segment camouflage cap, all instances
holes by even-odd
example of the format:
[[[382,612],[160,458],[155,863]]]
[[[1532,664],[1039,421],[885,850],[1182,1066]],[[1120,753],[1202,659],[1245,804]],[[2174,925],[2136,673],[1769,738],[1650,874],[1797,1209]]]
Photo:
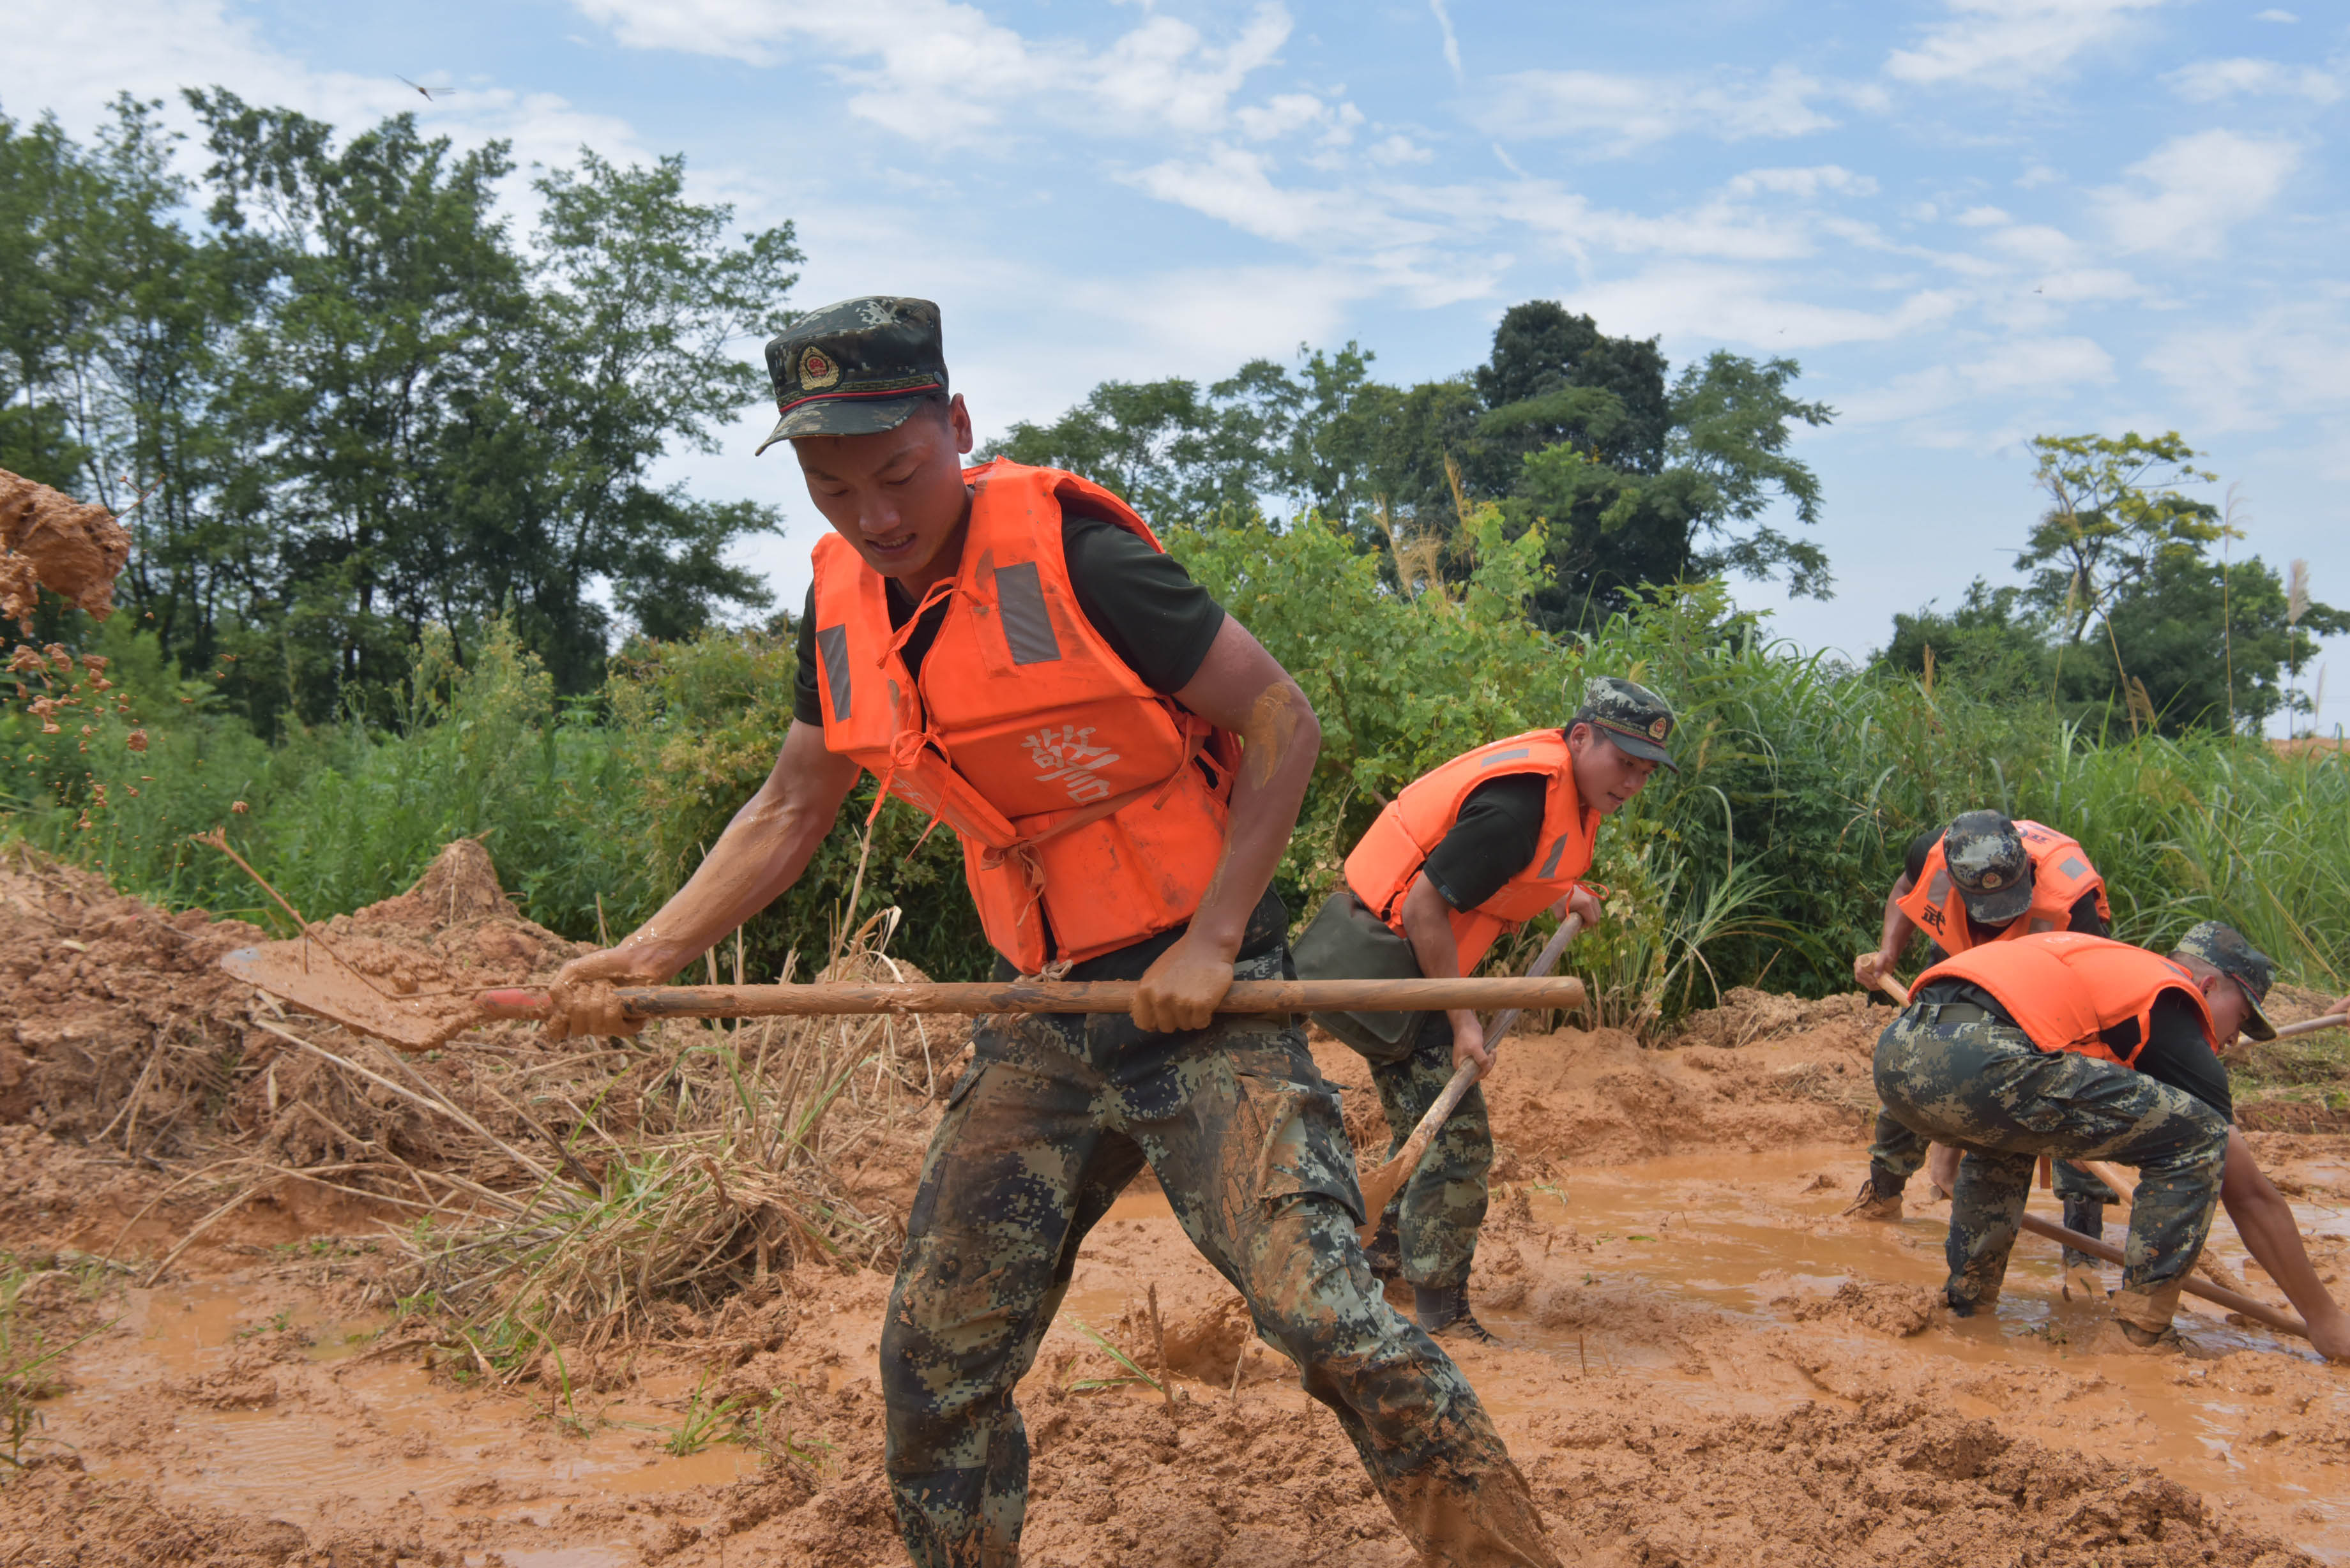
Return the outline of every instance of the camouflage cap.
[[[2205,921],[2189,929],[2173,950],[2173,958],[2195,960],[2236,981],[2250,1005],[2250,1014],[2242,1033],[2258,1042],[2275,1038],[2276,1031],[2264,1011],[2264,1001],[2274,981],[2275,963],[2232,928],[2217,921]]]
[[[1627,753],[1679,771],[1665,745],[1678,721],[1665,700],[1646,687],[1622,678],[1598,677],[1588,681],[1578,714],[1604,732],[1608,740]]]
[[[806,436],[868,434],[897,428],[931,395],[948,392],[939,308],[927,299],[869,296],[834,304],[806,315],[768,342],[764,355],[781,418],[758,452],[779,441]]]
[[[1945,831],[1942,841],[1945,864],[1970,919],[1987,925],[2005,925],[2024,915],[2031,906],[2034,885],[2033,866],[2017,827],[2005,814],[1990,809],[1960,814]]]

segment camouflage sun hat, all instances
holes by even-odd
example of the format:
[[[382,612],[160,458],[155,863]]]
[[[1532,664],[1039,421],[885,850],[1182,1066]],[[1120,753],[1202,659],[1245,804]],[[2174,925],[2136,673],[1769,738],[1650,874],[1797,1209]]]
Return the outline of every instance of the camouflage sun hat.
[[[2232,928],[2217,921],[2205,921],[2189,929],[2173,950],[2172,957],[2195,960],[2236,981],[2251,1007],[2242,1033],[2257,1042],[2273,1039],[2277,1032],[2264,1012],[2264,1001],[2274,981],[2275,963]]]
[[[2034,883],[2033,864],[2018,830],[2010,817],[1997,811],[1983,810],[1961,814],[1951,822],[1942,838],[1945,864],[1970,919],[1987,925],[2005,925],[2024,915],[2031,906]]]
[[[1578,714],[1605,733],[1609,741],[1629,755],[1658,763],[1678,773],[1678,767],[1665,744],[1678,722],[1669,706],[1657,692],[1628,680],[1600,676],[1588,681]]]
[[[828,306],[803,317],[766,344],[765,358],[780,418],[758,452],[779,441],[808,436],[870,434],[897,428],[931,395],[944,395],[949,389],[938,306],[926,299],[869,296]]]

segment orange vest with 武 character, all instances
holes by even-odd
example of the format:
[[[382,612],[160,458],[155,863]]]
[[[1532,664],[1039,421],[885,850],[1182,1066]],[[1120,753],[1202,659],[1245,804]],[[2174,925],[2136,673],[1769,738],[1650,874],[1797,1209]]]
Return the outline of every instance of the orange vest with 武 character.
[[[1993,940],[2008,940],[2029,935],[2065,930],[2070,923],[2072,908],[2085,893],[2095,892],[2099,914],[2110,923],[2111,912],[2102,878],[2076,840],[2035,822],[2017,818],[2014,823],[2033,867],[2033,900],[2024,916],[2006,925]],[[1917,884],[1896,902],[1905,915],[1946,951],[1954,954],[1976,946],[1960,894],[1949,875],[1943,845],[1939,838],[1928,854]]]
[[[1519,774],[1541,774],[1547,779],[1544,817],[1534,858],[1490,898],[1471,909],[1448,911],[1462,975],[1471,974],[1495,940],[1569,893],[1591,866],[1600,814],[1583,807],[1574,784],[1571,753],[1561,731],[1534,731],[1481,746],[1436,768],[1407,786],[1381,813],[1345,861],[1347,886],[1382,921],[1402,935],[1402,905],[1428,857],[1455,825],[1471,791],[1492,779]]]
[[[1063,551],[1063,504],[1074,503],[1159,548],[1149,526],[1112,493],[1072,474],[997,460],[965,471],[971,509],[956,576],[935,587],[902,631],[892,629],[884,580],[837,535],[814,549],[816,634],[826,746],[874,772],[883,789],[953,828],[962,842],[966,877],[991,945],[1026,975],[1054,961],[1095,958],[1189,921],[1222,854],[1237,740],[1154,691],[1100,639],[1076,601]],[[924,610],[941,597],[949,603],[917,677],[910,673],[899,649]]]
[[[2033,1043],[2044,1052],[2074,1052],[2132,1065],[2149,1035],[2151,1010],[2164,992],[2178,992],[2192,999],[2207,1038],[2217,1050],[2216,1028],[2196,977],[2170,959],[2131,945],[2083,933],[2058,931],[1979,945],[1927,970],[1913,985],[1913,992],[1939,979],[1959,979],[1978,986],[1996,999]],[[2103,1032],[2134,1019],[2139,1044],[2126,1056],[2116,1056],[2100,1037]]]

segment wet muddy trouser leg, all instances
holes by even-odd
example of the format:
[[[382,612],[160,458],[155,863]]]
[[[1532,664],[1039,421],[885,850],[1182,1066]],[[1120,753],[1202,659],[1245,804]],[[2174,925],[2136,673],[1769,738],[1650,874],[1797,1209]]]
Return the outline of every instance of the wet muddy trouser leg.
[[[1260,1337],[1300,1366],[1303,1386],[1335,1413],[1399,1525],[1428,1562],[1468,1565],[1555,1563],[1528,1489],[1465,1378],[1434,1342],[1388,1305],[1356,1242],[1361,1204],[1336,1092],[1318,1075],[1299,1029],[1232,1018],[1189,1034],[1140,1035],[1126,1020],[1025,1018],[985,1023],[928,1155],[880,1345],[889,1482],[908,1552],[919,1568],[1002,1568],[1017,1561],[1029,1453],[1013,1393],[1066,1293],[1082,1237],[1147,1159],[1189,1237],[1245,1299]]]
[[[1481,1225],[1488,1209],[1488,1177],[1494,1151],[1482,1087],[1472,1087],[1431,1142],[1419,1169],[1391,1202],[1404,1280],[1420,1288],[1438,1289],[1464,1285],[1470,1278]],[[1451,1026],[1443,1012],[1427,1013],[1410,1055],[1397,1063],[1371,1064],[1371,1075],[1391,1132],[1388,1158],[1398,1153],[1418,1122],[1441,1093],[1454,1071]]]
[[[1982,1020],[1942,1025],[1927,1023],[1927,1009],[1912,1009],[1884,1032],[1877,1049],[1874,1076],[1887,1111],[1924,1136],[1965,1147],[1947,1246],[1950,1301],[1963,1313],[1996,1302],[2039,1155],[2108,1159],[2140,1169],[2116,1314],[2145,1329],[2167,1327],[2184,1280],[2205,1242],[2218,1199],[2228,1139],[2227,1121],[2198,1099],[2122,1065],[2076,1053],[2041,1053],[2019,1029]]]
[[[1905,1126],[1882,1107],[1877,1116],[1870,1155],[1871,1172],[1877,1192],[1888,1196],[1904,1190],[1907,1180],[1926,1164],[1931,1140]]]

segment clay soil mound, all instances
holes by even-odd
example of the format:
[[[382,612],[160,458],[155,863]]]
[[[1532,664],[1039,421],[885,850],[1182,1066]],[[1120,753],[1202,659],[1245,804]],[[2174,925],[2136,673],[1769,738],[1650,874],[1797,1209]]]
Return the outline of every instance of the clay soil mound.
[[[101,620],[112,611],[112,584],[129,558],[130,535],[104,506],[78,502],[51,488],[0,468],[0,615],[27,626],[36,603],[36,587],[46,587]]]

